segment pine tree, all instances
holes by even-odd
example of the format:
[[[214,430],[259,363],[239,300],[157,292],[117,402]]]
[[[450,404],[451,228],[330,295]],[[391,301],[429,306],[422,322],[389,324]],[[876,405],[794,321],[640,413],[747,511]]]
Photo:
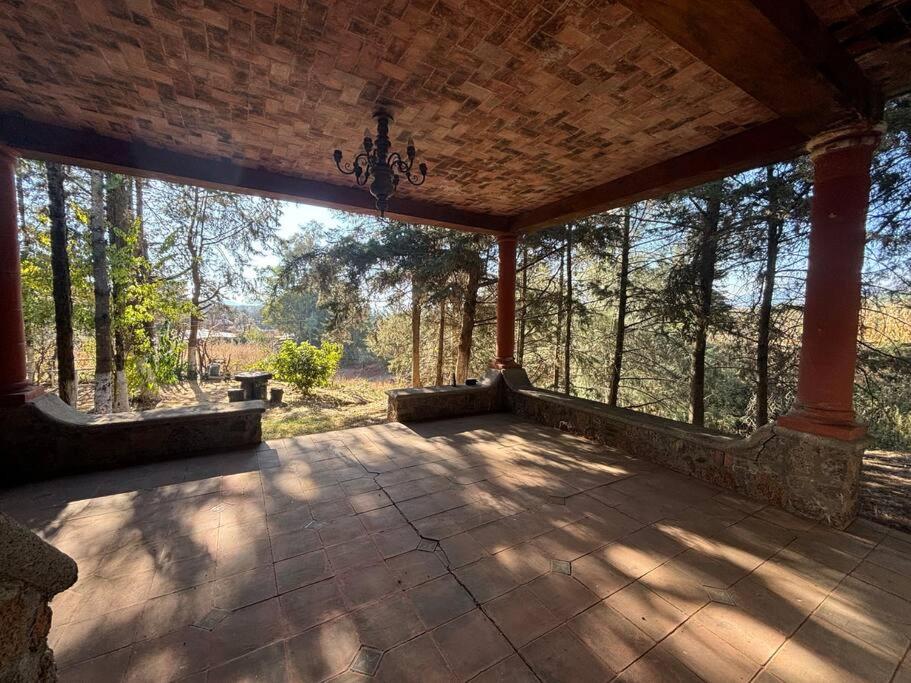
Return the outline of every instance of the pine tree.
[[[74,355],[73,308],[68,247],[68,232],[66,212],[66,196],[64,188],[65,169],[57,162],[47,162],[48,211],[51,231],[51,261],[52,267],[56,333],[56,352],[59,398],[75,408],[77,404],[77,380]]]

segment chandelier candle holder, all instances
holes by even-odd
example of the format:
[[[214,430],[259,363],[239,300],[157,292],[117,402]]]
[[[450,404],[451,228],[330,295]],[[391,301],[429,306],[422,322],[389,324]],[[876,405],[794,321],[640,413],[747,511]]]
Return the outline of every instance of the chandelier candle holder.
[[[390,152],[389,123],[394,119],[387,111],[379,110],[374,115],[377,130],[375,139],[370,138],[369,129],[364,132],[363,151],[356,155],[352,162],[343,162],[343,152],[337,148],[334,152],[333,157],[339,171],[346,175],[354,175],[358,186],[365,186],[369,182],[369,188],[381,217],[385,214],[389,198],[394,195],[401,179],[405,178],[411,185],[420,186],[426,181],[427,169],[426,163],[418,163],[417,172],[413,173],[416,151],[413,140],[409,138],[404,159],[399,152]]]

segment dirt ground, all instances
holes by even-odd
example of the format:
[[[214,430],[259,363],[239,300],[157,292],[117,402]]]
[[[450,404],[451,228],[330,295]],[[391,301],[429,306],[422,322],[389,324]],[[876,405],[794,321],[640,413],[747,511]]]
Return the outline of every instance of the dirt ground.
[[[911,532],[911,453],[887,451],[866,451],[864,459],[861,488],[861,515],[892,527]]]

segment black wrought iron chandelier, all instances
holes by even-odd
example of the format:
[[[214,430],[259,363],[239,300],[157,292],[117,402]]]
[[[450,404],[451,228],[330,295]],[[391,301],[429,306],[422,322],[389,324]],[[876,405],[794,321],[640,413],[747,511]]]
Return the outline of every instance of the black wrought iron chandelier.
[[[369,191],[375,198],[376,207],[382,217],[385,213],[389,198],[394,195],[401,179],[405,178],[412,185],[419,186],[424,183],[427,173],[427,167],[425,163],[418,164],[416,173],[412,173],[416,152],[413,140],[409,138],[404,159],[399,152],[390,152],[389,124],[393,119],[389,113],[383,110],[379,110],[373,114],[377,122],[377,130],[375,139],[371,138],[368,130],[364,131],[363,147],[364,151],[355,156],[353,162],[342,163],[343,153],[338,148],[333,153],[334,160],[340,172],[346,175],[354,175],[358,186],[365,186],[370,181]]]

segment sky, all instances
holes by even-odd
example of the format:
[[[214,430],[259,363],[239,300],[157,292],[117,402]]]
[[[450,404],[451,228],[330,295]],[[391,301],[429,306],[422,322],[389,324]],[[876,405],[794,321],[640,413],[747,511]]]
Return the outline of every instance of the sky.
[[[311,221],[316,221],[326,224],[334,223],[330,209],[296,202],[281,201],[282,211],[278,234],[281,239],[288,239],[296,233],[301,225],[304,225]],[[254,256],[249,267],[245,270],[248,278],[255,279],[262,269],[278,264],[278,256],[272,251],[263,254]],[[228,297],[225,303],[245,305],[259,303],[256,296],[243,294],[236,296]]]
[[[330,225],[333,221],[330,209],[296,202],[281,201],[282,213],[278,233],[280,239],[287,239],[293,236],[298,230],[300,226],[312,221],[316,221]],[[254,257],[253,262],[254,270],[277,264],[278,258],[273,252]]]

